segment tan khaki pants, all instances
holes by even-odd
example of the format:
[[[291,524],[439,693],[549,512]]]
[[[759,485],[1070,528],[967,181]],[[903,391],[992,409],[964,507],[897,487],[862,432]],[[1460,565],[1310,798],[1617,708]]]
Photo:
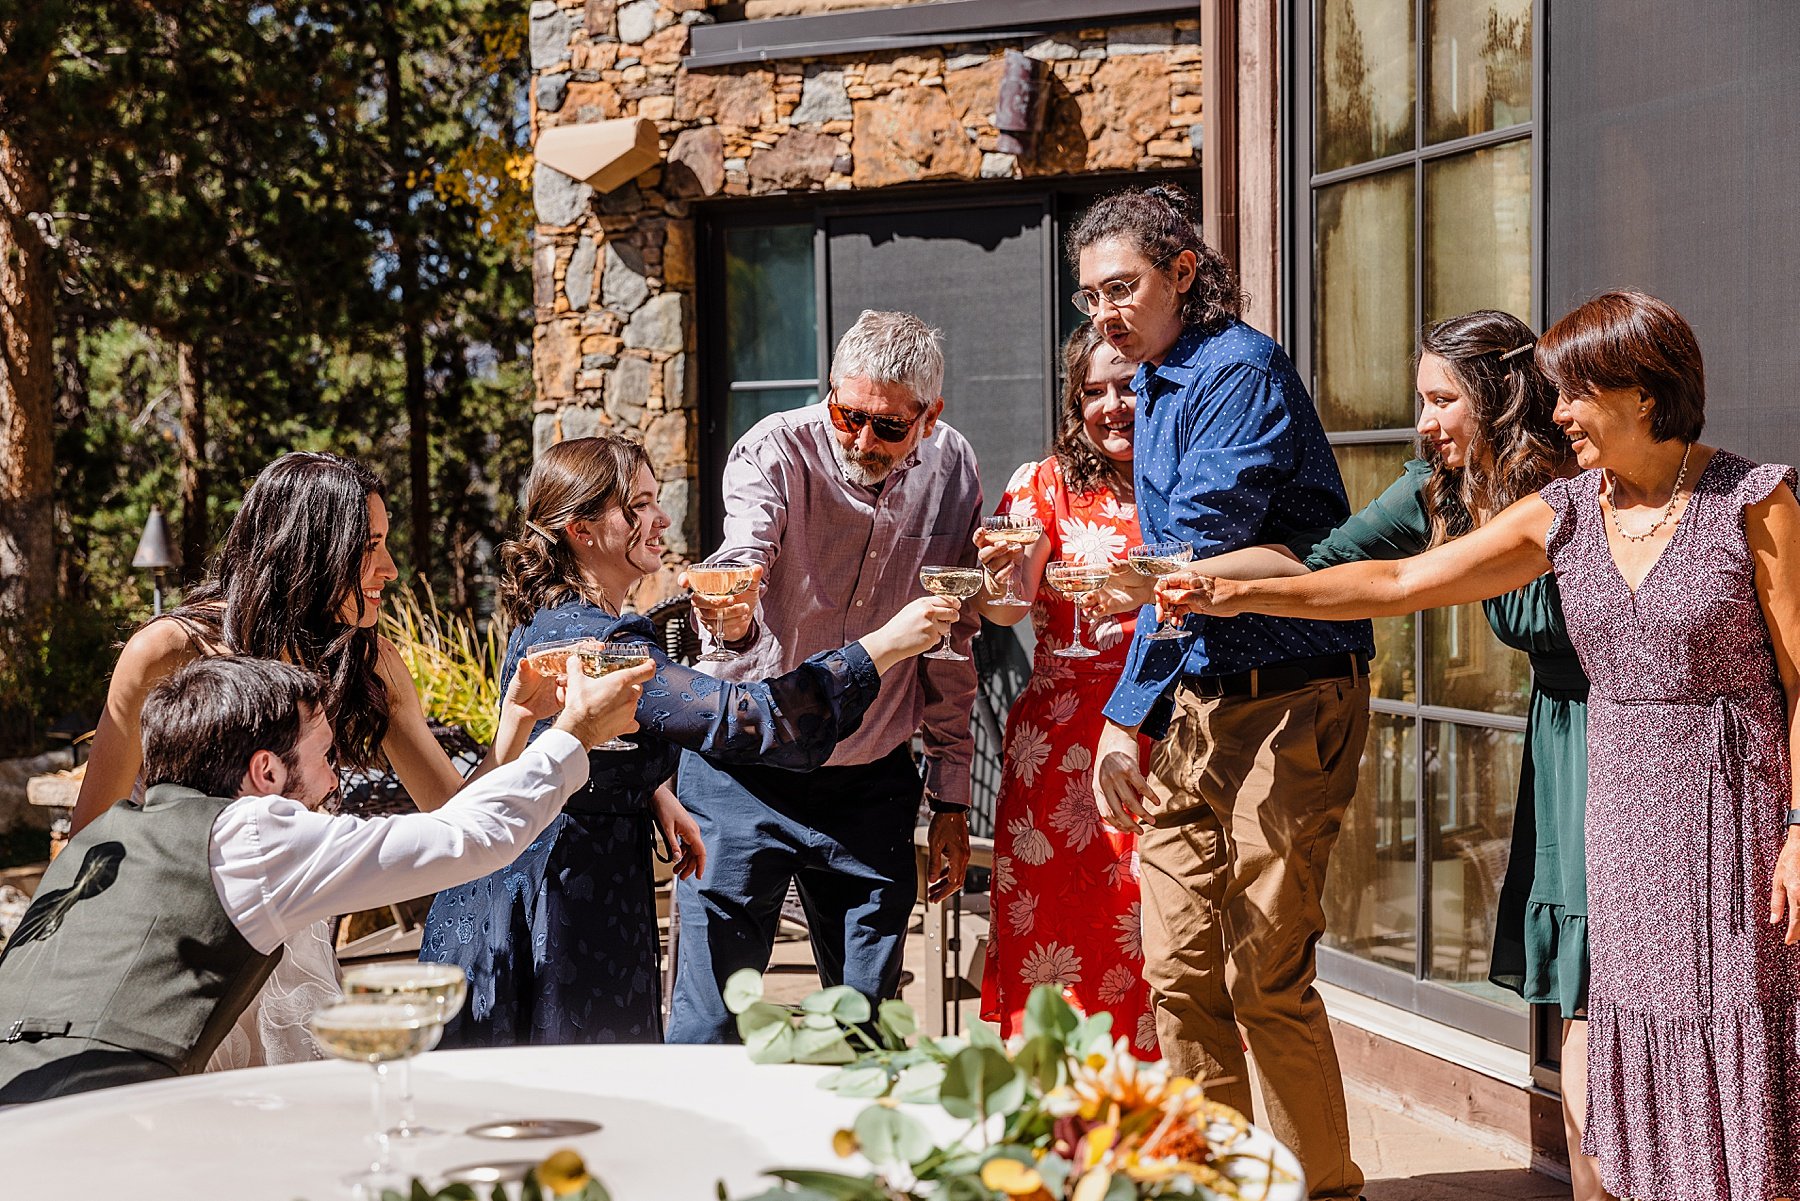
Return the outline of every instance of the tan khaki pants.
[[[1144,954],[1162,1052],[1175,1070],[1202,1081],[1224,1078],[1208,1095],[1249,1114],[1252,1106],[1243,1039],[1257,1060],[1271,1131],[1299,1155],[1313,1198],[1356,1198],[1364,1179],[1351,1154],[1341,1073],[1322,1001],[1314,988],[1317,944],[1326,923],[1321,898],[1330,852],[1355,789],[1369,719],[1367,679],[1345,676],[1272,696],[1207,699],[1179,686],[1172,729],[1152,750],[1149,786],[1166,804],[1157,827],[1139,836]]]

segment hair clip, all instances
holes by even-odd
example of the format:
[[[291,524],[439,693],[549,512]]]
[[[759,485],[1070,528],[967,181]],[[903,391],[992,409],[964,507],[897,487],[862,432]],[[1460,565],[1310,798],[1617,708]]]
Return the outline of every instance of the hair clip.
[[[556,535],[528,519],[524,521],[525,528],[554,544],[557,540]]]
[[[1504,362],[1514,358],[1532,349],[1535,345],[1535,340],[1531,340],[1513,349],[1500,354],[1498,361]]]

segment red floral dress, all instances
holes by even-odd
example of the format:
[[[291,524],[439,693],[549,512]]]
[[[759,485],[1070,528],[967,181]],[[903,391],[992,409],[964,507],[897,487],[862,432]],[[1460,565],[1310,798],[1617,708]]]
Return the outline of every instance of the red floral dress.
[[[1091,785],[1092,752],[1104,723],[1102,711],[1124,667],[1135,615],[1083,623],[1083,641],[1103,653],[1087,660],[1055,657],[1052,650],[1071,644],[1073,605],[1044,584],[1037,592],[1031,616],[1037,637],[1032,677],[1011,710],[1004,745],[1005,769],[997,805],[990,948],[982,985],[982,1018],[999,1023],[1003,1038],[1020,1030],[1027,997],[1034,985],[1053,982],[1084,1013],[1112,1012],[1114,1037],[1125,1036],[1140,1059],[1160,1057],[1143,968],[1136,838],[1107,826],[1097,815]],[[1135,505],[1119,502],[1109,489],[1071,496],[1054,456],[1016,471],[997,510],[1034,516],[1044,525],[1052,559],[1123,560],[1127,548],[1140,542]]]

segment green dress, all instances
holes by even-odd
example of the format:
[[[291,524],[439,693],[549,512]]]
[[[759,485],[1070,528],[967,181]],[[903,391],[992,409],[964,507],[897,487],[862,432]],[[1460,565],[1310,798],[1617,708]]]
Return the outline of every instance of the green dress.
[[[1587,680],[1566,632],[1555,575],[1547,574],[1520,589],[1484,603],[1487,619],[1500,642],[1528,653],[1533,676],[1510,859],[1500,893],[1489,979],[1534,1004],[1557,1005],[1565,1018],[1585,1017],[1589,973],[1584,828],[1587,787]],[[1404,475],[1361,511],[1302,554],[1311,571],[1348,562],[1411,557],[1426,550],[1430,539],[1423,492],[1431,467],[1417,460],[1406,463]]]

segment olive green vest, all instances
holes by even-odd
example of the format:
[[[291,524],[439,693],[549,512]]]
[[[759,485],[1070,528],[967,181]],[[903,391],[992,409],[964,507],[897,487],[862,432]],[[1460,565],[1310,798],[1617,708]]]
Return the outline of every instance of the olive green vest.
[[[232,802],[171,784],[150,788],[142,801],[117,803],[74,838],[52,863],[21,923],[0,955],[0,1103],[32,1100],[93,1087],[198,1072],[255,996],[282,953],[258,954],[238,932],[218,898],[208,862],[212,830],[219,813]]]

